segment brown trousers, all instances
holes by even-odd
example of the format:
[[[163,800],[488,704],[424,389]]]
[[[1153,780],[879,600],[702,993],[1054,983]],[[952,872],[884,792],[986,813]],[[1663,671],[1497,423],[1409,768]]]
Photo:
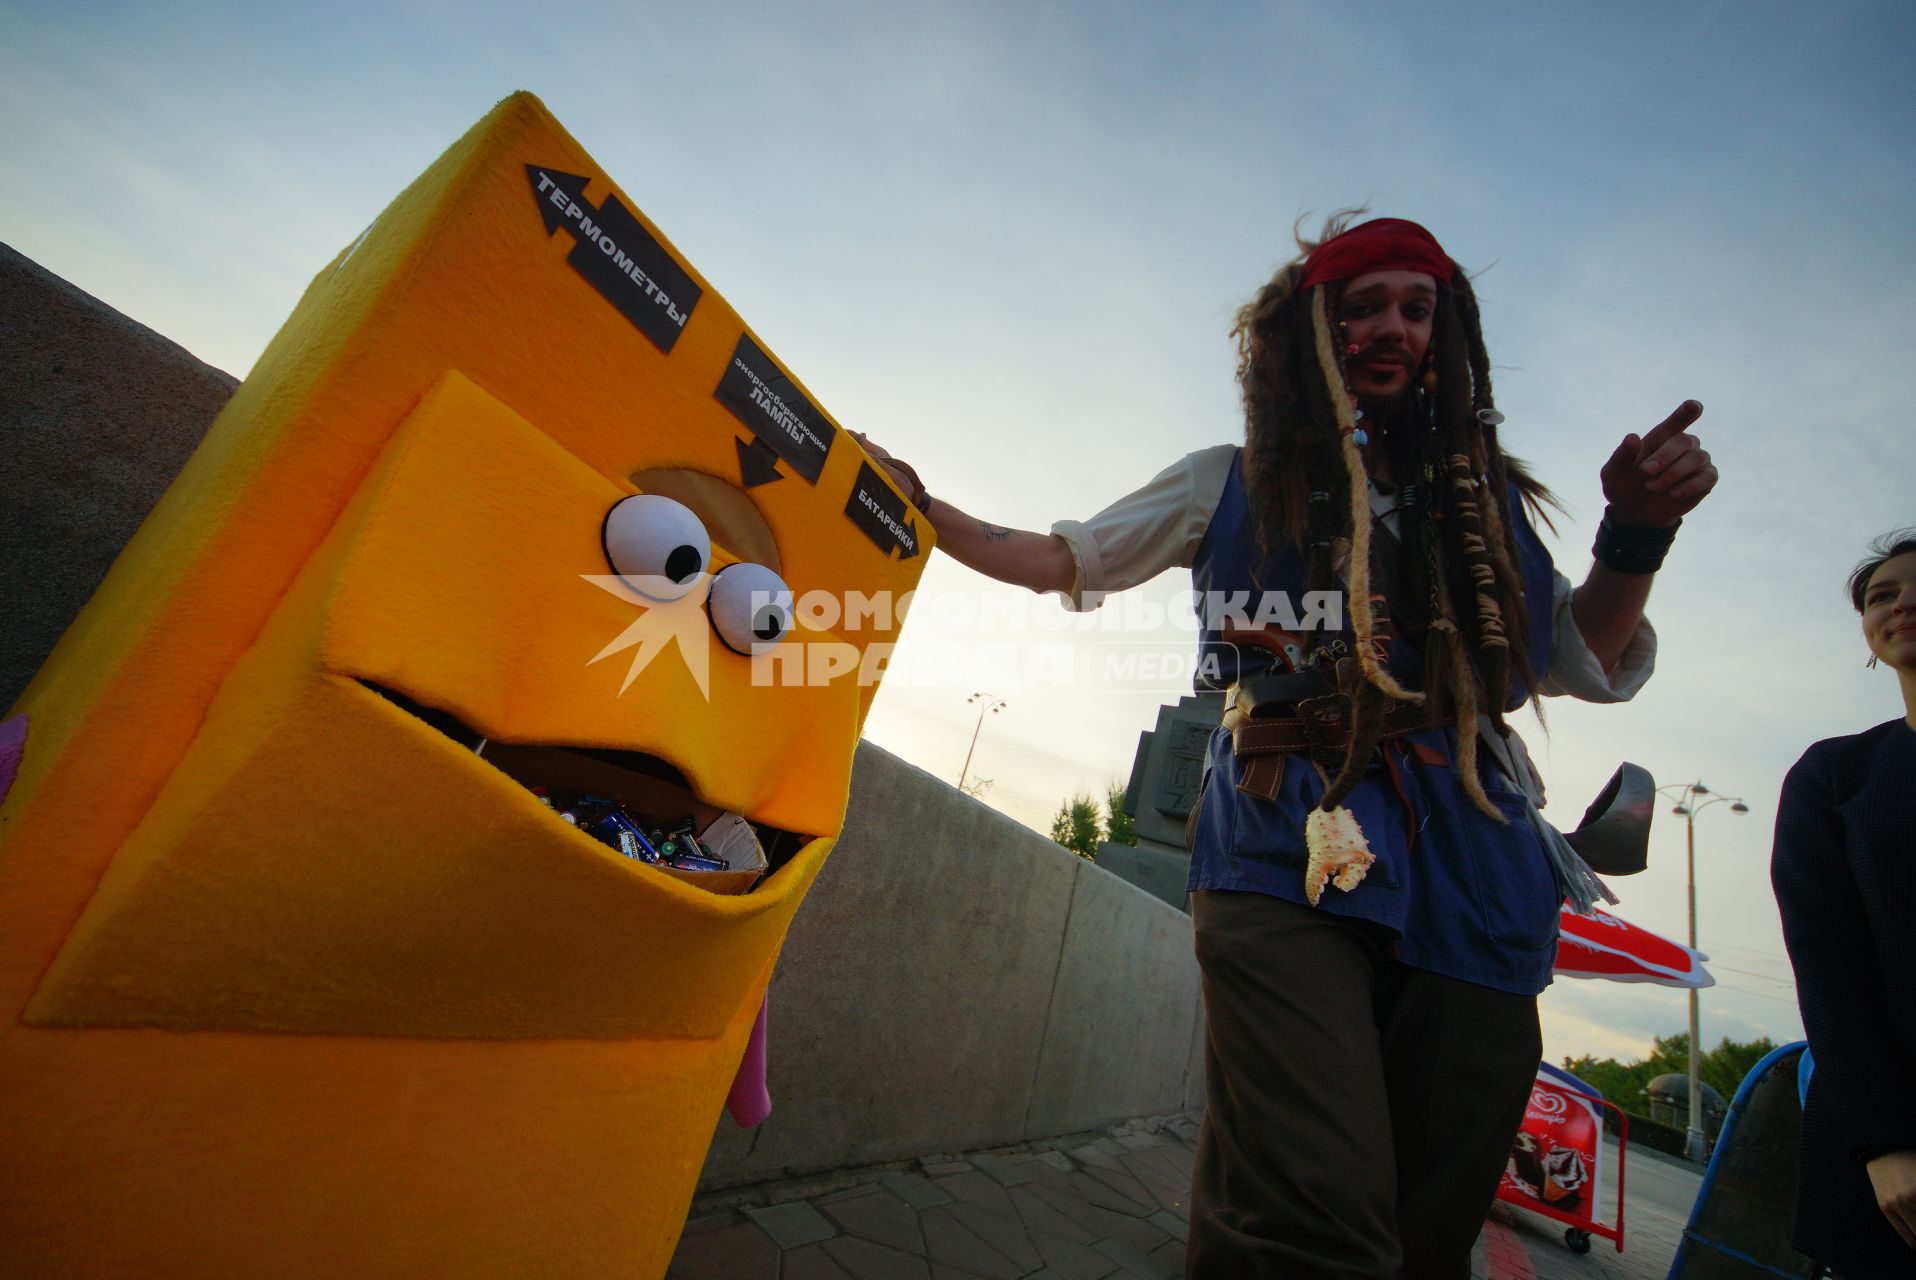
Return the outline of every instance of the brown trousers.
[[[1207,1108],[1197,1148],[1186,1273],[1193,1280],[1375,1278],[1468,1280],[1471,1254],[1522,1119],[1542,1049],[1535,1000],[1400,965],[1390,954],[1387,931],[1258,893],[1199,892],[1191,900],[1207,1015]]]

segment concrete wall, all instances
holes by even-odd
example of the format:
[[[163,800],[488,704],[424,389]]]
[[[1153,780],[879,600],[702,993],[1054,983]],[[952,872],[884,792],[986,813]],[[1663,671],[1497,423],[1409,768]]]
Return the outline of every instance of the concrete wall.
[[[1199,992],[1188,916],[868,742],[857,750],[846,829],[793,925],[771,986],[768,1055],[774,1114],[754,1132],[721,1119],[701,1185],[706,1190],[929,1153],[1009,1144],[1140,1116],[1194,1109],[1201,1104]]]
[[[754,1132],[721,1119],[704,1176],[708,1188],[1043,1137],[1197,1106],[1198,987],[1187,916],[869,743],[859,746],[845,832],[797,917],[772,984],[769,1049],[774,1115]],[[17,695],[232,392],[233,379],[0,245],[0,458],[0,587],[9,612],[0,659],[0,709]]]
[[[0,628],[0,716],[12,704],[237,386],[237,381],[0,243],[0,468],[0,601],[5,601],[5,623]]]

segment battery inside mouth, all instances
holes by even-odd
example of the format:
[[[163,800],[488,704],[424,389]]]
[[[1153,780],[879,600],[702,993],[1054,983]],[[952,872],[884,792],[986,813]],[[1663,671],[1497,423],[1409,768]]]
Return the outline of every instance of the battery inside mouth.
[[[658,830],[690,829],[703,833],[725,815],[723,808],[702,801],[681,770],[661,757],[640,751],[610,748],[521,744],[488,738],[450,713],[427,705],[373,681],[359,680],[363,686],[538,795],[546,797],[585,795],[604,798],[625,812],[641,815]],[[750,820],[764,854],[766,875],[776,871],[814,837]]]

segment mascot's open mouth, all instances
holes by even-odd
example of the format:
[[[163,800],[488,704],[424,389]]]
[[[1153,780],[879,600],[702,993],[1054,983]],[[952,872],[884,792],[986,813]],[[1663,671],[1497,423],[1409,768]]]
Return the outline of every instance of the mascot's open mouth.
[[[681,770],[658,756],[634,750],[521,744],[488,738],[450,713],[369,680],[358,683],[528,789],[553,810],[555,819],[630,859],[647,863],[691,882],[738,893],[762,876],[777,870],[814,837],[757,822],[702,801]]]

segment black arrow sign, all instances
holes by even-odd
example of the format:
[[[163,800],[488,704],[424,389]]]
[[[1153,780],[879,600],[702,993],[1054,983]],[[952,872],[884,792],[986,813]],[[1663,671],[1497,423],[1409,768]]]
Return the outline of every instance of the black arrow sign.
[[[804,396],[793,381],[748,334],[742,333],[714,395],[756,437],[755,451],[786,461],[793,471],[815,485],[838,428]],[[754,460],[763,478],[752,481],[753,470],[740,455],[747,487],[776,477],[775,469],[761,457]]]
[[[670,352],[703,291],[674,260],[612,192],[597,209],[585,200],[586,177],[528,164],[525,168],[548,236],[563,228],[578,241],[567,263],[663,351]]]
[[[846,516],[882,550],[901,559],[909,559],[917,555],[920,549],[914,516],[907,501],[893,490],[868,461],[862,464],[845,510]]]
[[[777,469],[778,455],[763,439],[755,439],[748,444],[744,439],[734,439],[741,470],[742,487],[748,489],[782,478]]]

